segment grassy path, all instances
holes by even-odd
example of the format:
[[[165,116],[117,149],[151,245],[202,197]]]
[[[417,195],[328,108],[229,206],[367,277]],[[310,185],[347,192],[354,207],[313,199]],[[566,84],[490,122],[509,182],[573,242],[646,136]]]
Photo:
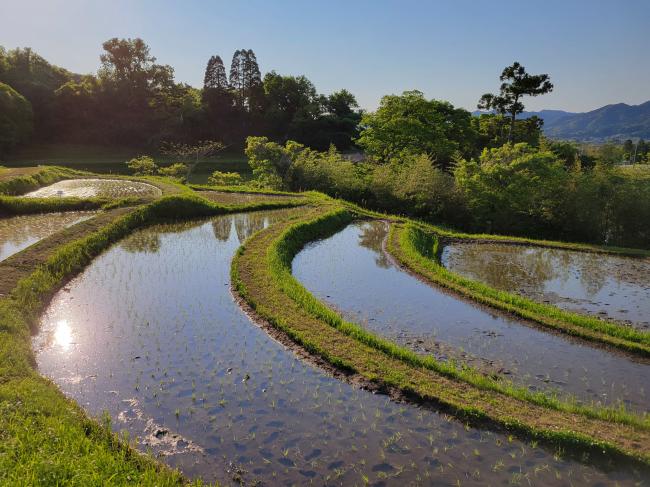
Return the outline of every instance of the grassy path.
[[[304,214],[298,222],[285,222],[261,231],[246,242],[234,260],[232,268],[233,285],[240,296],[254,309],[258,316],[288,335],[292,340],[337,368],[353,374],[356,380],[388,390],[396,390],[405,397],[415,397],[448,411],[465,420],[486,422],[566,448],[575,446],[589,450],[601,450],[613,454],[621,454],[650,464],[650,431],[645,427],[590,417],[584,414],[548,408],[492,390],[483,389],[409,361],[407,354],[401,357],[380,343],[381,339],[368,338],[367,333],[354,328],[356,326],[334,318],[319,309],[315,299],[291,276],[287,264],[304,243],[314,237],[315,229],[306,229],[311,223],[314,227],[335,213],[326,207],[321,207]],[[309,236],[302,241],[291,240],[300,226],[305,228],[304,234]],[[278,261],[283,261],[284,269],[278,269]]]

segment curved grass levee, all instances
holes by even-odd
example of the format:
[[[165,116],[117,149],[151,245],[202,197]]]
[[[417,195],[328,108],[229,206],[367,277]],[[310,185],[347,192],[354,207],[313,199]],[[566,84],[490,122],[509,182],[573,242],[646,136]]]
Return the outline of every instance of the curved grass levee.
[[[80,211],[85,211],[101,209],[103,210],[126,206],[133,206],[147,202],[139,198],[122,198],[118,199],[100,198],[77,198],[73,197],[53,198],[25,198],[0,195],[0,217],[55,212]]]
[[[136,229],[155,223],[177,219],[204,217],[236,212],[284,208],[295,206],[284,203],[262,203],[224,207],[195,196],[166,196],[119,217],[97,231],[59,247],[27,277],[19,281],[8,297],[0,298],[0,440],[0,483],[15,484],[62,484],[71,482],[83,485],[180,485],[186,482],[179,473],[164,466],[152,458],[138,453],[112,433],[107,423],[103,425],[88,417],[73,401],[66,399],[54,383],[40,376],[35,367],[30,338],[41,310],[61,284],[79,272],[104,250]]]
[[[0,180],[0,195],[20,195],[57,182],[66,179],[82,176],[89,173],[87,173],[63,167],[55,166],[39,166],[36,171],[26,174],[19,175]],[[12,169],[7,170],[12,172]]]
[[[291,274],[291,263],[296,253],[309,241],[341,228],[352,220],[354,215],[344,208],[314,209],[295,223],[287,222],[258,232],[240,248],[232,264],[231,273],[234,289],[257,314],[307,350],[340,369],[358,374],[365,380],[388,389],[397,389],[406,396],[432,402],[462,418],[471,421],[485,421],[503,428],[566,448],[598,449],[632,458],[650,465],[650,429],[648,420],[620,410],[584,407],[495,381],[467,368],[457,368],[428,357],[422,357],[374,335],[355,324],[347,322],[308,292]]]
[[[428,231],[413,223],[391,225],[387,243],[387,250],[403,265],[413,272],[436,284],[486,305],[508,312],[546,327],[588,340],[601,343],[643,356],[650,356],[650,333],[644,332],[592,317],[566,311],[551,305],[540,303],[509,292],[498,290],[480,282],[469,279],[450,271],[438,263],[439,240],[436,234]]]

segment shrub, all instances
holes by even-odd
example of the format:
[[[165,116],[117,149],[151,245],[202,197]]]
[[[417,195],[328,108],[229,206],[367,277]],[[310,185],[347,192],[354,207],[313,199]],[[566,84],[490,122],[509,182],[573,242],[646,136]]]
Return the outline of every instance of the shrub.
[[[187,165],[183,163],[173,163],[171,166],[161,167],[157,170],[159,175],[173,178],[181,180],[185,179],[188,169]]]
[[[214,171],[208,180],[208,184],[219,186],[236,186],[242,184],[242,178],[240,174],[236,172],[228,172]]]
[[[134,158],[126,162],[127,167],[136,175],[154,175],[158,168],[152,157],[143,155],[136,158]]]

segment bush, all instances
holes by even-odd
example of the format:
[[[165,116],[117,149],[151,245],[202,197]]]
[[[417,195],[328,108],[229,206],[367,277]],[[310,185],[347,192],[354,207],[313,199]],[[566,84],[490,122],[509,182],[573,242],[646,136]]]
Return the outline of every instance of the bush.
[[[144,155],[139,157],[131,159],[125,163],[131,171],[136,175],[154,175],[158,168],[152,157]]]
[[[188,166],[183,163],[173,163],[172,165],[164,167],[160,167],[158,170],[158,174],[162,176],[174,178],[180,180],[184,180],[186,176],[188,170]]]
[[[241,175],[236,172],[228,172],[214,171],[208,180],[208,184],[219,186],[234,186],[241,185],[243,181]]]

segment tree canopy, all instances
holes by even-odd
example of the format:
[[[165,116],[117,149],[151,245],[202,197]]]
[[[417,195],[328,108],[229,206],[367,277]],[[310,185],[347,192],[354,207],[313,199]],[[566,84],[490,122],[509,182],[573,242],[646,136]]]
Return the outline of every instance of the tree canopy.
[[[524,106],[521,100],[523,96],[536,96],[548,93],[553,90],[553,85],[548,74],[532,75],[526,72],[525,68],[518,62],[514,62],[512,65],[505,68],[499,78],[502,83],[500,87],[500,94],[495,94],[487,93],[482,96],[477,105],[479,109],[493,110],[497,113],[503,115],[508,114],[510,118],[509,142],[513,142],[514,138],[514,129],[516,116],[524,111]]]

